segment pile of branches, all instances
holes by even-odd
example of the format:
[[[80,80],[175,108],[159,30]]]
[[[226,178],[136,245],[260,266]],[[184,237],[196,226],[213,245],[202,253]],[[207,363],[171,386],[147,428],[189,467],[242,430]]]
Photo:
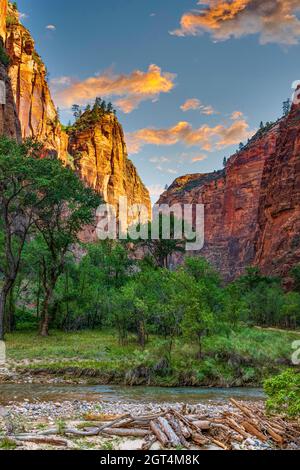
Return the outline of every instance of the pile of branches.
[[[278,448],[284,448],[291,442],[300,447],[300,426],[299,421],[286,420],[282,417],[267,417],[263,409],[257,404],[246,405],[231,399],[232,409],[217,417],[211,417],[202,414],[192,414],[186,405],[179,411],[172,409],[166,410],[159,413],[140,416],[128,414],[116,417],[98,415],[89,415],[85,418],[92,424],[81,429],[67,426],[63,429],[52,428],[33,435],[19,435],[13,437],[18,441],[31,442],[58,445],[68,445],[68,441],[54,436],[61,433],[67,437],[75,436],[80,437],[102,436],[107,437],[116,436],[126,438],[131,437],[144,438],[143,449],[148,450],[157,442],[164,448],[183,448],[200,447],[214,445],[225,450],[233,449],[235,443],[242,443],[246,440],[253,437],[262,443],[269,443]]]

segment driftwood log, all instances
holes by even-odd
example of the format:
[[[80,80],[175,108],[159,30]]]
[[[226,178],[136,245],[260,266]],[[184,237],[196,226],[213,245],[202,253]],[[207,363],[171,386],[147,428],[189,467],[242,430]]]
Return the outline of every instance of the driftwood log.
[[[68,446],[68,441],[62,438],[62,435],[69,436],[109,438],[113,436],[124,437],[136,437],[144,439],[142,450],[149,450],[156,442],[163,448],[175,448],[182,447],[187,449],[194,445],[201,448],[205,446],[214,445],[224,450],[229,450],[244,442],[247,438],[254,438],[263,443],[269,443],[274,448],[285,448],[291,441],[300,447],[300,421],[291,421],[278,416],[270,417],[266,415],[263,408],[255,403],[246,405],[231,398],[232,408],[220,415],[211,416],[195,413],[196,407],[183,406],[180,411],[171,408],[167,410],[142,416],[126,414],[111,418],[105,415],[89,415],[91,422],[82,426],[67,426],[63,430],[56,427],[30,434],[13,435],[13,426],[7,426],[7,433],[16,443],[29,442],[58,446]]]

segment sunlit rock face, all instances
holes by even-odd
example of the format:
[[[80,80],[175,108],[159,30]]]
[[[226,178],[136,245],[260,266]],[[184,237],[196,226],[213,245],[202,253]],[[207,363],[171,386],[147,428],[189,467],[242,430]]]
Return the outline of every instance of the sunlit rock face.
[[[204,247],[197,255],[206,257],[222,274],[225,280],[232,280],[244,272],[246,267],[254,264],[260,266],[265,274],[279,274],[287,277],[290,267],[300,261],[300,107],[294,106],[289,116],[281,120],[269,130],[256,138],[243,150],[230,157],[224,170],[210,174],[188,175],[177,179],[160,198],[159,203],[175,204],[200,203],[205,205],[205,243]],[[174,261],[181,262],[181,258]]]
[[[0,129],[0,135],[4,135],[21,141],[21,132],[20,125],[17,114],[13,92],[10,79],[8,73],[8,65],[3,58],[3,63],[0,62]],[[3,56],[7,56],[4,47],[6,36],[6,26],[7,10],[8,4],[7,0],[0,0],[0,46],[3,51]]]
[[[72,156],[74,166],[84,181],[98,192],[103,195],[104,200],[118,208],[119,200],[119,196],[126,196],[128,205],[139,204],[145,205],[150,216],[151,212],[151,206],[149,193],[143,184],[133,164],[128,158],[123,129],[114,114],[108,114],[101,117],[98,122],[91,127],[81,131],[77,130],[69,135],[69,141],[68,152]]]
[[[7,27],[5,45],[10,58],[9,74],[11,81],[17,111],[21,126],[22,138],[33,137],[38,139],[44,146],[47,151],[52,152],[64,161],[66,157],[67,137],[61,129],[56,109],[51,97],[46,77],[47,73],[46,68],[35,48],[35,44],[29,32],[19,21],[18,11],[9,4],[7,15]]]
[[[6,35],[6,21],[7,13],[8,1],[6,0],[0,0],[0,37],[4,43]]]
[[[84,131],[74,131],[69,135],[63,131],[58,116],[57,110],[52,99],[47,80],[47,70],[41,58],[36,51],[34,41],[29,32],[20,22],[17,10],[11,5],[7,6],[7,1],[0,0],[1,15],[0,34],[3,38],[7,52],[10,58],[10,63],[7,69],[0,64],[0,78],[7,83],[7,107],[0,107],[0,134],[4,134],[20,139],[30,137],[38,139],[43,145],[46,153],[50,153],[63,161],[65,165],[71,165],[84,181],[102,195],[105,201],[111,203],[117,208],[119,196],[127,196],[129,204],[145,204],[151,214],[151,207],[149,194],[138,175],[136,169],[128,157],[122,128],[117,119],[113,114],[102,117],[94,126]],[[86,238],[94,238],[92,233]]]

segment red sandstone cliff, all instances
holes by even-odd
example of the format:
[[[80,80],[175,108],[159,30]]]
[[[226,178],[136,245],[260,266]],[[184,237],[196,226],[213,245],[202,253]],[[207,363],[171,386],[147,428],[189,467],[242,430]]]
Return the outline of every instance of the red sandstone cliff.
[[[9,75],[8,74],[8,63],[9,59],[5,50],[4,45],[6,37],[6,27],[7,5],[7,0],[0,0],[0,44],[2,60],[0,60],[0,79],[1,83],[0,92],[0,135],[3,134],[21,141],[21,130],[16,108],[13,91]]]
[[[128,159],[127,150],[122,127],[113,113],[102,116],[96,123],[81,130],[70,131],[68,149],[69,155],[73,157],[73,164],[75,169],[86,183],[104,196],[104,200],[118,208],[119,196],[127,196],[129,205],[136,204],[143,204],[147,207],[149,215],[151,212],[151,206],[149,193],[143,184],[132,162]]]
[[[46,150],[59,158],[66,164],[71,164],[88,185],[100,193],[106,201],[116,205],[119,197],[126,195],[130,204],[136,203],[146,205],[149,210],[151,206],[149,193],[140,179],[134,166],[128,158],[122,127],[114,115],[105,115],[91,127],[83,131],[76,130],[69,135],[63,131],[59,121],[58,114],[52,99],[47,81],[47,73],[45,65],[35,49],[35,44],[28,30],[20,23],[18,12],[7,0],[0,0],[0,35],[3,39],[10,62],[8,67],[0,66],[0,80],[6,80],[7,106],[0,108],[0,133],[19,138],[33,137],[42,142]]]
[[[260,266],[264,273],[286,275],[293,264],[300,262],[300,117],[300,107],[294,107],[289,116],[281,120],[269,130],[254,138],[246,148],[231,157],[223,171],[202,175],[188,175],[177,179],[161,197],[158,203],[202,203],[205,207],[205,246],[198,254],[205,257],[220,270],[226,280],[230,280],[244,272],[246,266],[254,264]]]
[[[7,8],[7,0],[0,0],[0,39],[1,37],[3,42],[5,41],[6,33],[6,26]]]

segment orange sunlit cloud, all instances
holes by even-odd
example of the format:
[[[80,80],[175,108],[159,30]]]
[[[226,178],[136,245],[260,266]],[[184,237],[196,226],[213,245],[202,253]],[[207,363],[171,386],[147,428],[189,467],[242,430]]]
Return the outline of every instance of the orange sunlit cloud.
[[[115,103],[123,112],[128,113],[137,108],[141,102],[147,100],[156,101],[161,93],[168,93],[174,88],[176,75],[168,72],[162,72],[161,68],[156,65],[151,64],[146,72],[136,70],[128,75],[117,75],[109,71],[101,75],[90,77],[82,81],[75,81],[68,77],[62,77],[62,79],[52,79],[51,84],[55,101],[59,107],[65,109],[69,108],[75,103],[80,105],[85,104],[93,100],[98,96],[105,97],[118,97]]]
[[[222,124],[212,127],[205,124],[198,128],[194,129],[190,123],[183,121],[178,123],[172,127],[164,129],[146,128],[127,134],[127,141],[129,153],[133,154],[139,152],[144,145],[159,145],[168,146],[181,143],[187,146],[197,146],[206,151],[211,151],[215,149],[221,149],[231,145],[234,145],[252,136],[254,132],[249,129],[249,126],[245,119],[240,119],[229,123],[228,126]]]
[[[196,3],[201,6],[201,9],[184,13],[180,22],[180,28],[170,33],[177,36],[194,36],[199,35],[205,32],[209,32],[215,41],[221,41],[229,39],[231,37],[239,38],[251,34],[259,34],[261,44],[274,43],[286,45],[294,45],[299,43],[300,33],[300,21],[296,14],[300,9],[300,5],[299,0],[214,0],[200,0]]]
[[[197,156],[192,158],[192,163],[196,163],[201,161],[205,161],[203,160],[207,159],[208,156],[205,154],[200,154]]]
[[[190,98],[192,99],[187,99],[180,108],[183,112],[186,112],[192,110],[199,110],[201,114],[208,115],[212,115],[217,113],[211,105],[206,106],[202,104],[200,100],[196,98]]]

